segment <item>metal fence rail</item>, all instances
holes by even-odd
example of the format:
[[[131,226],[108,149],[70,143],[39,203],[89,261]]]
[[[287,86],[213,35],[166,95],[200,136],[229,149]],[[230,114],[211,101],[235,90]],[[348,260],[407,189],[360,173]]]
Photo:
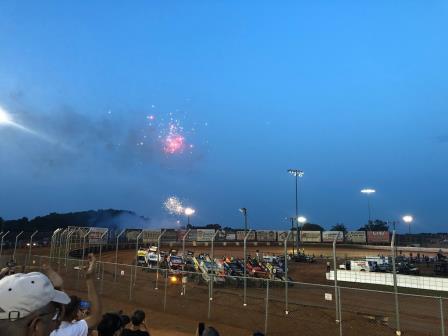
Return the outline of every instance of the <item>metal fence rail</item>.
[[[392,328],[396,331],[397,317],[395,307],[395,294],[399,301],[400,332],[416,335],[445,335],[446,299],[439,296],[419,295],[380,290],[356,288],[338,285],[315,284],[303,282],[277,280],[248,277],[210,275],[208,280],[203,277],[201,273],[182,271],[175,281],[169,270],[159,267],[144,267],[130,264],[102,261],[97,261],[97,275],[98,287],[103,296],[113,291],[113,299],[119,302],[127,300],[138,305],[148,305],[153,309],[176,314],[183,314],[199,320],[209,320],[221,323],[241,326],[250,321],[253,329],[262,331],[267,335],[282,335],[291,330],[300,330],[314,319],[331,326],[328,335],[340,335],[357,333],[361,320],[378,335],[390,334]],[[23,257],[31,265],[38,267],[45,263],[58,267],[66,283],[66,288],[85,290],[80,270],[86,261],[72,258],[33,255],[30,259]],[[182,311],[180,307],[187,303],[195,307],[194,311]],[[230,321],[224,317],[235,315],[239,317]],[[288,314],[285,314],[285,304],[288,304]],[[184,277],[188,280],[184,283],[180,279]],[[286,297],[284,288],[289,288]]]

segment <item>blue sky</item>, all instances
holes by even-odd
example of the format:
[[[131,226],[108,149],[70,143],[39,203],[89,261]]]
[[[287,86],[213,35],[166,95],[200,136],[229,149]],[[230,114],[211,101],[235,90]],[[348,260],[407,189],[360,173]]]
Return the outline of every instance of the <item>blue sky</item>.
[[[445,194],[447,188],[448,118],[446,96],[448,85],[448,48],[446,42],[448,4],[444,1],[312,1],[271,2],[205,1],[136,1],[118,4],[109,1],[88,3],[48,1],[36,2],[2,1],[0,5],[0,106],[9,111],[16,121],[45,135],[49,141],[0,124],[0,164],[0,216],[5,218],[101,208],[128,209],[152,218],[154,225],[174,225],[176,218],[166,213],[161,203],[173,194],[198,210],[191,222],[198,224],[215,223],[237,227],[242,221],[238,207],[248,207],[251,226],[258,228],[286,228],[285,218],[294,214],[294,180],[285,172],[289,168],[302,168],[306,174],[300,182],[300,212],[312,222],[328,227],[340,221],[355,230],[367,220],[367,204],[359,189],[373,186],[378,192],[372,199],[373,217],[395,221],[408,212],[415,216],[414,229],[420,231],[446,231]],[[162,155],[155,130],[149,135],[141,149],[135,145],[148,130],[147,115],[153,115],[159,120],[167,120],[171,112],[186,130],[185,138],[195,149],[176,155]]]

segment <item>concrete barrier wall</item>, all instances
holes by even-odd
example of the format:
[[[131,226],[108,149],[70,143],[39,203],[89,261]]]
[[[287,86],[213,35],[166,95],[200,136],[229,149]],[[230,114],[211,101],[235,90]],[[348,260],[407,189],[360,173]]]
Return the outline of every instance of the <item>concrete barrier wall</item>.
[[[429,290],[444,291],[448,291],[448,278],[428,277],[397,274],[397,285],[400,287],[412,288]],[[393,274],[389,273],[352,271],[342,270],[338,270],[338,281],[357,283],[365,283],[382,285],[393,286]],[[334,271],[330,271],[326,276],[327,280],[334,280]]]

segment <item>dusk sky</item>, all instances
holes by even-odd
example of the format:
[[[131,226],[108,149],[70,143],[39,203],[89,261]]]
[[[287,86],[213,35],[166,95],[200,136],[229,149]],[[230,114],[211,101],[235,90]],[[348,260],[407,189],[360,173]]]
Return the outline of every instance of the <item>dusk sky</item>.
[[[0,216],[6,219],[102,208],[128,209],[151,218],[153,226],[174,226],[178,217],[167,213],[163,203],[169,196],[176,196],[186,205],[196,209],[192,224],[218,223],[224,226],[241,226],[240,206],[248,208],[250,227],[262,229],[288,229],[286,218],[294,214],[294,178],[287,173],[288,168],[304,169],[306,175],[300,180],[299,213],[329,229],[334,223],[345,223],[349,229],[357,229],[367,221],[367,199],[359,191],[366,186],[378,190],[371,198],[373,218],[398,221],[405,213],[414,215],[413,231],[447,231],[448,149],[448,3],[444,1],[246,1],[147,1],[115,2],[1,1],[0,6],[0,106],[12,119],[0,125]],[[398,230],[408,231],[402,223]]]

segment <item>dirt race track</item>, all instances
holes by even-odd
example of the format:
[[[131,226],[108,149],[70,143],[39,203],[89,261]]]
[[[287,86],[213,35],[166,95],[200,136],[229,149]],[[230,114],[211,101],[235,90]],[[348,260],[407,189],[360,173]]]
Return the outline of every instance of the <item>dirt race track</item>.
[[[243,307],[243,286],[237,282],[223,286],[214,285],[213,290],[213,300],[209,302],[209,285],[192,280],[188,282],[186,296],[180,296],[180,286],[171,284],[165,276],[154,271],[149,272],[129,266],[118,266],[117,282],[114,279],[115,265],[104,263],[104,269],[98,269],[98,283],[106,309],[111,310],[122,309],[128,313],[138,307],[150,312],[150,324],[152,328],[152,335],[193,335],[197,322],[201,321],[216,326],[222,335],[251,335],[255,330],[264,331],[266,321],[268,335],[302,335],[306,336],[339,335],[339,325],[335,323],[335,303],[324,299],[326,293],[334,294],[334,289],[325,278],[325,262],[322,261],[312,264],[290,262],[290,276],[299,283],[288,288],[288,306],[289,314],[285,316],[285,288],[282,283],[271,282],[268,291],[264,281],[256,281],[247,285],[247,306]],[[392,293],[381,293],[358,289],[341,288],[342,314],[342,335],[395,335],[395,318],[394,297]],[[440,319],[439,300],[421,297],[399,295],[401,328],[403,335],[440,335]],[[74,268],[78,261],[66,265],[53,265],[63,275],[66,288],[85,296],[85,285]],[[219,247],[214,250],[215,256],[229,255],[240,256],[241,247]],[[131,264],[135,256],[135,250],[119,251],[118,262],[124,264]],[[374,251],[340,249],[337,254],[344,256],[377,254],[382,252]],[[308,248],[305,252],[317,255],[329,255],[329,248],[318,248],[314,250]],[[103,261],[115,262],[115,252],[103,253]],[[278,254],[282,253],[282,247],[270,247],[268,252]],[[247,253],[255,254],[255,247],[251,247]],[[448,307],[445,300],[444,304],[445,320]],[[209,252],[209,248],[199,248],[204,252]],[[349,287],[350,284],[340,283],[341,286]],[[211,317],[208,321],[209,303]],[[269,299],[266,306],[267,294]]]

